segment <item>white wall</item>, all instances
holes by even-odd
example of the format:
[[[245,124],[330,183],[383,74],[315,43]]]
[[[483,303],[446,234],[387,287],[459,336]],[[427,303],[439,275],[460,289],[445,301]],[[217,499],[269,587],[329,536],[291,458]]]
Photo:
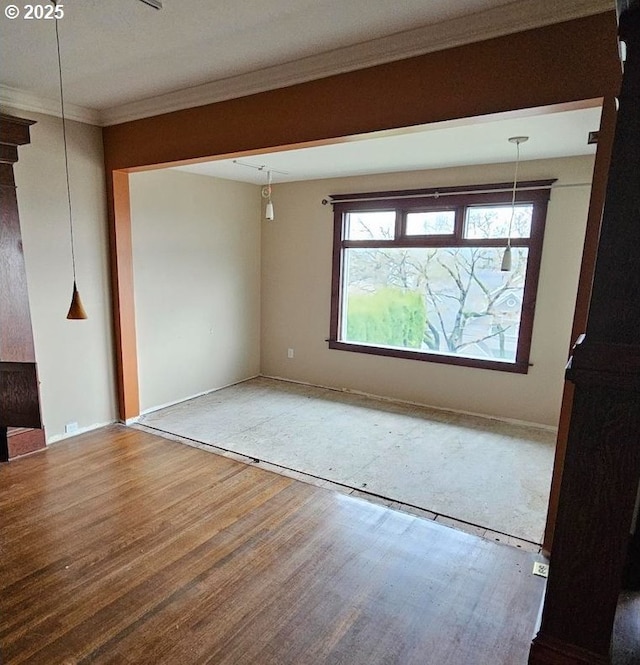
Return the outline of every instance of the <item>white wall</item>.
[[[261,223],[259,187],[170,170],[133,174],[131,187],[141,406],[146,410],[262,373],[327,386],[351,389],[426,404],[549,425],[557,423],[590,188],[555,189],[549,206],[529,374],[521,375],[328,350],[325,340],[329,332],[332,224],[332,210],[320,203],[327,194],[507,181],[513,176],[512,164],[285,184],[273,187],[277,221]],[[100,129],[79,123],[68,122],[69,149],[79,288],[90,317],[85,321],[66,321],[72,281],[60,119],[16,111],[15,115],[35,119],[31,145],[21,147],[15,169],[41,391],[43,417],[49,442],[64,435],[64,423],[79,422],[80,430],[116,420],[111,328],[106,213]],[[591,181],[592,157],[521,163],[521,178],[559,178],[559,184]],[[296,349],[294,359],[286,358],[289,347]]]
[[[134,174],[130,177],[134,268],[134,282],[141,410],[145,411],[174,402],[257,375],[260,370],[260,187],[166,169]]]
[[[327,386],[353,390],[440,407],[556,427],[559,415],[564,367],[567,357],[590,193],[590,186],[554,190],[549,204],[530,359],[533,365],[526,375],[369,355],[328,349],[325,340],[329,335],[333,217],[331,206],[321,206],[321,200],[330,194],[505,182],[513,178],[513,164],[501,164],[409,173],[356,177],[275,185],[273,198],[278,220],[263,226],[262,245],[262,374]],[[558,179],[558,184],[592,182],[593,157],[522,162],[520,179]],[[287,359],[287,348],[295,348],[295,358]]]
[[[48,442],[64,436],[64,423],[77,422],[81,430],[112,422],[116,419],[107,232],[105,189],[101,129],[76,122],[67,122],[70,177],[76,247],[78,287],[89,317],[83,321],[66,321],[72,290],[72,276],[69,228],[61,123],[60,119],[38,114],[2,109],[16,116],[37,120],[31,128],[31,144],[19,147],[19,160],[14,169],[16,181],[36,353],[40,382],[42,414]]]

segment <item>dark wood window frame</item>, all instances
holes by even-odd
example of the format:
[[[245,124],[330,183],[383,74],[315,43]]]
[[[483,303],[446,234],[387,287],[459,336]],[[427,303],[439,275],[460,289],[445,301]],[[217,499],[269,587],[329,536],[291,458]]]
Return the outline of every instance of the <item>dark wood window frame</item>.
[[[464,222],[467,208],[480,205],[502,205],[511,203],[512,183],[500,183],[487,185],[334,195],[330,196],[334,209],[334,228],[330,336],[327,341],[330,349],[518,373],[526,374],[530,365],[530,349],[547,210],[553,180],[518,182],[516,204],[533,204],[530,238],[512,238],[511,247],[528,247],[528,255],[519,332],[515,362],[464,357],[347,342],[340,339],[344,253],[348,248],[481,247],[505,247],[508,238],[464,239]],[[346,213],[360,211],[375,212],[396,211],[396,227],[394,240],[349,240],[344,238]],[[452,235],[414,236],[405,234],[407,214],[411,212],[425,212],[456,208],[455,229]]]

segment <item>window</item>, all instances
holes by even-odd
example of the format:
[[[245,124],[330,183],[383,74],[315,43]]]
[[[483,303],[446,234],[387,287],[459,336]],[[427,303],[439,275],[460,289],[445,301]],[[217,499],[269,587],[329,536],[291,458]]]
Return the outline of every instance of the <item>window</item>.
[[[526,373],[529,365],[529,354],[547,205],[552,181],[520,182],[512,218],[511,185],[501,184],[472,187],[332,196],[334,211],[334,246],[330,348],[342,350]],[[512,271],[503,273],[500,268],[511,226]]]

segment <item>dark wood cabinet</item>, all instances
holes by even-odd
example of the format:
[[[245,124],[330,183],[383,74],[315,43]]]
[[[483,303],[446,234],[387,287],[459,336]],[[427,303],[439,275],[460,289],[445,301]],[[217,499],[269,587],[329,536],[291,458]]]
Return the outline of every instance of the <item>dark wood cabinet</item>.
[[[13,165],[18,159],[18,146],[30,143],[30,127],[33,121],[0,114],[0,461],[6,461],[12,457],[45,447],[45,438],[41,420],[38,382],[19,215]]]

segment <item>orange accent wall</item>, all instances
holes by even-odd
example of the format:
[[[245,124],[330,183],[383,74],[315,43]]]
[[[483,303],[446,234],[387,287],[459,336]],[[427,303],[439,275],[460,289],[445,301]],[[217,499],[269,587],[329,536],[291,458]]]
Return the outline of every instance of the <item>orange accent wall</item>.
[[[603,14],[463,46],[258,94],[112,126],[104,129],[105,158],[108,169],[122,169],[340,137],[380,130],[606,96],[617,93],[620,75],[616,44],[615,12]]]
[[[139,415],[139,395],[134,293],[133,286],[133,265],[129,183],[128,173],[121,171],[111,172],[107,171],[107,185],[109,212],[112,291],[118,403],[120,418],[124,421]]]

